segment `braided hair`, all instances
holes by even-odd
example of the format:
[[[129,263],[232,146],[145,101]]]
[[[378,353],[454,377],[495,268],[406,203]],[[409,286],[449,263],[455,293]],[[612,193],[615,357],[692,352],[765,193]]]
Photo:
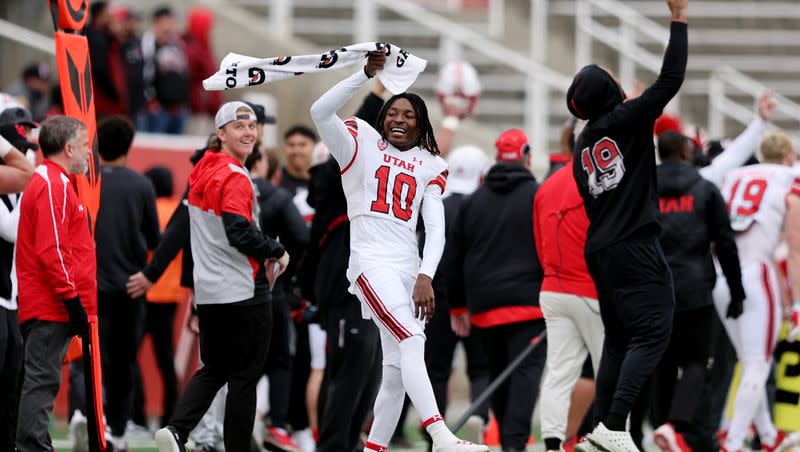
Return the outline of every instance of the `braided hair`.
[[[390,108],[397,99],[403,98],[408,100],[411,104],[416,116],[418,134],[413,144],[426,150],[437,157],[440,153],[434,134],[433,128],[430,120],[427,108],[422,98],[416,94],[407,92],[392,96],[383,106],[379,114],[375,125],[384,140],[388,140],[385,134],[384,124],[388,109]]]

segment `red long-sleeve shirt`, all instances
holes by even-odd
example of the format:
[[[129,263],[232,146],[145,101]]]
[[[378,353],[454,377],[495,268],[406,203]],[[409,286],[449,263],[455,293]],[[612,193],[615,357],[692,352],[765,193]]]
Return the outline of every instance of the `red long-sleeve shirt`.
[[[19,283],[19,323],[34,319],[61,322],[68,322],[69,318],[62,301],[79,296],[89,316],[97,314],[97,294],[95,244],[90,235],[87,212],[77,195],[74,176],[69,175],[62,167],[46,158],[37,168],[23,194],[20,204],[20,215],[16,254],[16,270]]]
[[[570,162],[551,175],[539,188],[534,203],[534,223],[537,252],[544,271],[544,277],[540,292],[551,292],[571,294],[597,299],[596,288],[587,268],[584,257],[584,248],[589,221],[584,208],[583,202],[572,174],[572,163]]]

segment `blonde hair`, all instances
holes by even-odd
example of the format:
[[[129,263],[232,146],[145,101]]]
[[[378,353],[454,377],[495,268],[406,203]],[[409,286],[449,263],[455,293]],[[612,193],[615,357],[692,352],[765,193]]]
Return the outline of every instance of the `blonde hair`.
[[[782,130],[777,130],[767,133],[763,138],[760,145],[760,152],[762,159],[765,163],[782,163],[787,154],[794,152],[793,143],[791,137]]]

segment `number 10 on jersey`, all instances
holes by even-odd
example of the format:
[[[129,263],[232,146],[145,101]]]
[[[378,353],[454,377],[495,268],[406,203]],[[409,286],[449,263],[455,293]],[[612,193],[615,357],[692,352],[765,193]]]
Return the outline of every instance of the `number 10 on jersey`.
[[[417,186],[416,180],[413,176],[406,173],[398,173],[394,179],[392,192],[391,205],[387,199],[387,193],[389,184],[390,172],[390,167],[385,165],[378,168],[374,176],[378,181],[377,199],[371,203],[371,211],[386,214],[391,210],[393,215],[400,220],[407,221],[412,218],[412,204],[416,194]],[[405,187],[405,196],[403,197],[404,189]]]

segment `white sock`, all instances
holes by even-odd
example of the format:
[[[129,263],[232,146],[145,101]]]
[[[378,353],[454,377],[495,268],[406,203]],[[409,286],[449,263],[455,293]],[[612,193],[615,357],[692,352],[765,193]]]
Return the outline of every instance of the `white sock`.
[[[400,342],[399,346],[401,357],[401,368],[403,384],[420,418],[424,420],[424,424],[434,442],[447,441],[456,438],[445,424],[443,418],[439,412],[424,361],[424,338],[418,335],[414,335]]]
[[[402,409],[405,397],[405,392],[400,369],[394,366],[384,365],[382,380],[374,405],[374,419],[365,450],[379,452],[386,449],[396,428]]]
[[[449,429],[441,416],[437,414],[423,422],[423,425],[435,443],[456,441],[457,439],[453,433]]]
[[[762,398],[758,408],[756,411],[753,422],[762,444],[772,446],[777,446],[776,442],[778,434],[771,417],[766,391],[762,391]]]
[[[750,424],[754,419],[766,391],[765,384],[767,380],[770,366],[768,362],[750,363],[743,362],[743,370],[734,405],[734,412],[724,445],[727,450],[741,450]]]

